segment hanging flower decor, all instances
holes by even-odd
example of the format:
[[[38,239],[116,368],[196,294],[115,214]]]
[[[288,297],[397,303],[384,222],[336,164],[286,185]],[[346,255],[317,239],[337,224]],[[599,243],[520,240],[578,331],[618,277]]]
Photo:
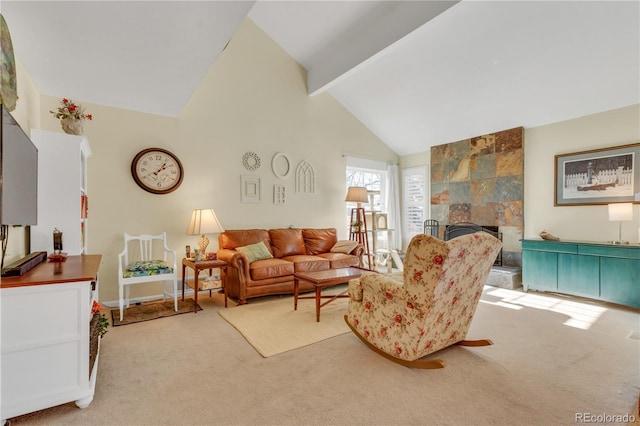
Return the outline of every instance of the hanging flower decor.
[[[94,301],[92,306],[91,313],[92,316],[99,315],[98,324],[98,333],[101,338],[108,332],[108,328],[110,324],[108,319],[105,314],[102,313],[102,308],[100,304],[96,301]]]
[[[83,107],[69,99],[64,98],[60,101],[60,105],[56,111],[50,111],[55,117],[61,120],[61,126],[66,133],[78,135],[83,135],[83,130],[84,120],[92,120],[93,118],[92,114],[86,114]]]
[[[66,118],[83,119],[92,120],[93,118],[92,114],[85,114],[84,109],[81,105],[74,103],[71,99],[64,98],[60,101],[61,105],[58,107],[57,111],[50,111],[56,118],[61,119]]]

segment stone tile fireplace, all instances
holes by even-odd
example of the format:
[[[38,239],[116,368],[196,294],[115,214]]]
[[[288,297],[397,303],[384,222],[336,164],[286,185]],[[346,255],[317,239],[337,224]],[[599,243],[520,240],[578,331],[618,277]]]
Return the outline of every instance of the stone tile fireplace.
[[[521,246],[520,241],[523,237],[523,196],[524,176],[523,145],[524,129],[519,127],[511,129],[443,145],[431,147],[431,218],[439,222],[439,235],[442,239],[447,226],[461,222],[470,223],[486,227],[497,227],[503,241],[502,262],[503,266],[521,267]]]

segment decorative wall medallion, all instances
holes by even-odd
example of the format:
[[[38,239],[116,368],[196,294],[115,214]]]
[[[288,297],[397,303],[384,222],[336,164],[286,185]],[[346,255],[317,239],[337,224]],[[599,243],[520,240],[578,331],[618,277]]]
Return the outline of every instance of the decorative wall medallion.
[[[275,176],[279,178],[283,179],[287,177],[291,169],[290,164],[288,157],[284,154],[279,152],[273,156],[271,164],[272,170]]]
[[[303,161],[299,163],[296,169],[296,192],[311,193],[315,193],[315,175],[313,167],[307,162],[303,160]]]
[[[280,185],[276,184],[274,186],[273,203],[277,205],[280,205],[285,204],[285,196],[286,194],[284,185]]]
[[[257,203],[261,202],[261,178],[256,176],[251,176],[241,175],[241,201],[244,203]]]
[[[244,154],[242,159],[244,167],[248,170],[251,171],[255,171],[259,169],[261,165],[261,161],[258,155],[254,152],[249,151]]]

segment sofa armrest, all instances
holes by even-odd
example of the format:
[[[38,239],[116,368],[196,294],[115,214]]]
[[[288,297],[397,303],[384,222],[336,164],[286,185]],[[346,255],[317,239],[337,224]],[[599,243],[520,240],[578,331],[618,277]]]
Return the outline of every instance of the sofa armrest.
[[[357,243],[359,244],[348,254],[351,254],[359,257],[363,255],[364,253],[364,247],[361,243]]]
[[[231,266],[241,271],[248,273],[248,269],[249,263],[246,255],[235,250],[227,249],[219,249],[217,252],[217,258],[226,262]]]

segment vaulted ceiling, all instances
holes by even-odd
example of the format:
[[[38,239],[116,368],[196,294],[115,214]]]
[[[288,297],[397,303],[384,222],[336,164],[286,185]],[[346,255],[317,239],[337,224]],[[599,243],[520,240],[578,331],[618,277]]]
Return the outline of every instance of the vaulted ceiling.
[[[640,103],[640,2],[634,1],[174,1],[33,1],[1,0],[0,11],[7,21],[16,53],[42,94],[176,117],[244,18],[251,19],[308,71],[309,96],[327,91],[399,155],[423,152],[432,146],[518,126],[533,127]]]

